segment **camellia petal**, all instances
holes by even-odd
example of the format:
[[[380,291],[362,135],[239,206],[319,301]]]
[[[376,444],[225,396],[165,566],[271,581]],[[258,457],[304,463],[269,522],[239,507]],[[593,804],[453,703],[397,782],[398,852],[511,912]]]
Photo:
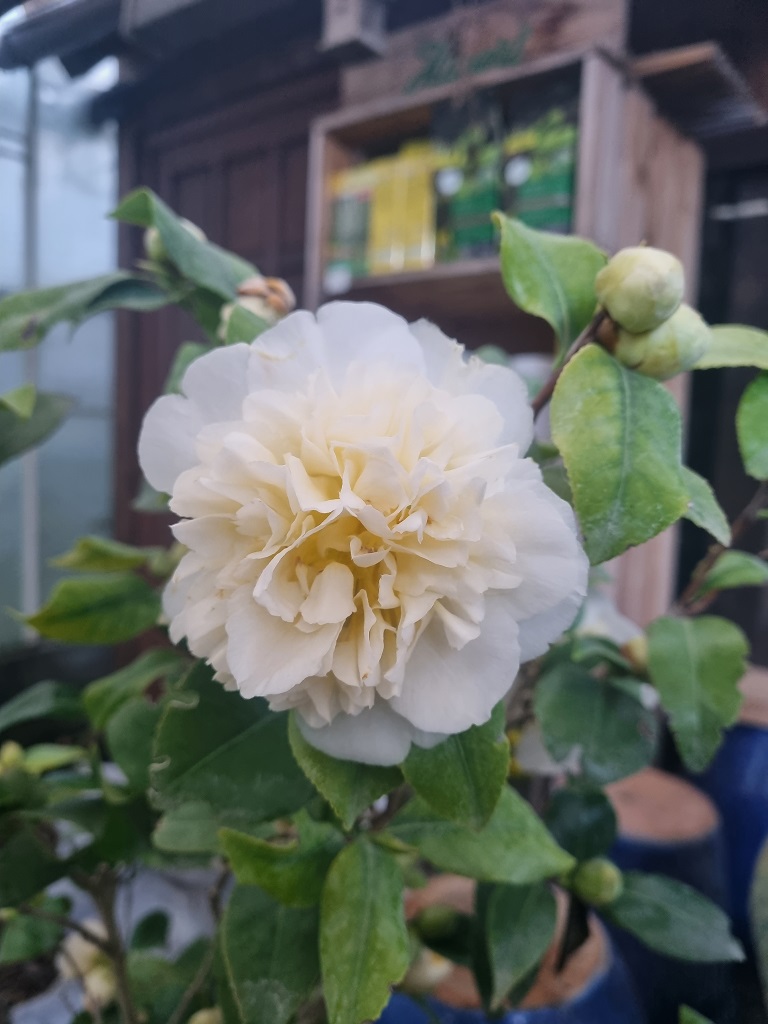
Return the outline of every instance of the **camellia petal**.
[[[247,346],[224,347],[194,363],[183,380],[184,395],[160,398],[149,412],[142,433],[139,457],[151,483],[171,493],[171,507],[182,519],[174,534],[189,549],[168,586],[164,604],[172,636],[214,667],[218,681],[247,697],[264,696],[276,711],[295,710],[306,739],[333,756],[387,765],[403,760],[412,744],[427,746],[488,719],[494,706],[512,688],[520,662],[542,653],[574,619],[586,591],[587,565],[570,508],[546,488],[537,465],[524,457],[532,436],[532,415],[523,383],[510,369],[482,364],[426,321],[412,326],[380,305],[336,302],[312,314],[295,312]]]

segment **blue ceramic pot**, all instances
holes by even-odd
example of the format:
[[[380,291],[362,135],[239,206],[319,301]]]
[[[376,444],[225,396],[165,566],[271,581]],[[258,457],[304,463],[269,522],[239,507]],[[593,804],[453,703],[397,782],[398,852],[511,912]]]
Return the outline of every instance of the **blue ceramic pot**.
[[[723,821],[728,877],[730,911],[736,933],[745,944],[750,945],[748,910],[749,891],[758,854],[768,835],[768,729],[756,725],[741,723],[729,730],[721,748],[706,772],[694,780],[711,798],[717,806]]]
[[[557,1008],[523,1009],[512,1010],[500,1017],[490,1018],[480,1010],[454,1009],[432,998],[426,1000],[428,1010],[407,996],[397,993],[393,995],[390,1002],[380,1019],[379,1024],[490,1024],[647,1024],[640,1009],[626,969],[618,956],[611,952],[609,965],[568,1002]]]

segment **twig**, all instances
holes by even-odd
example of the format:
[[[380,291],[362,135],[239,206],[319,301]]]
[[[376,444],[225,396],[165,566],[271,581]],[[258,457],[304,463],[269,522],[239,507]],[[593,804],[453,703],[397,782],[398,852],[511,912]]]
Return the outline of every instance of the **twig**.
[[[705,611],[718,595],[719,590],[713,590],[702,596],[699,596],[704,580],[719,558],[730,547],[719,543],[712,545],[694,569],[689,582],[671,610],[673,614],[693,616]],[[758,488],[750,501],[736,518],[731,527],[731,545],[757,520],[757,515],[768,502],[768,484],[764,482]]]
[[[536,418],[550,400],[560,376],[568,363],[579,350],[597,339],[597,332],[608,317],[601,309],[571,345],[567,351],[561,363],[554,368],[540,390],[531,403]]]
[[[106,954],[111,956],[113,952],[111,944],[78,922],[63,915],[51,912],[25,904],[22,904],[15,909],[21,914],[59,925],[64,928],[78,933],[87,941],[97,947]]]
[[[114,906],[116,881],[112,873],[105,871],[91,889],[93,897],[100,912],[106,929],[110,948],[109,952],[114,965],[117,1001],[119,1006],[123,1024],[139,1024],[139,1016],[134,1003],[128,976],[125,949],[116,920]]]
[[[216,951],[216,935],[212,940],[192,980],[182,996],[174,1011],[169,1018],[167,1024],[180,1024],[185,1018],[192,1002],[206,981],[214,962]],[[218,925],[221,915],[221,900],[225,886],[230,877],[230,870],[225,866],[221,870],[219,875],[209,894],[209,904],[215,925]]]
[[[103,1024],[103,1019],[100,1006],[96,1002],[89,999],[87,984],[85,976],[72,956],[65,948],[62,948],[60,953],[69,964],[84,993],[84,997],[88,1011],[95,1019],[97,1024]],[[71,1008],[71,1004],[66,1000],[69,1007]]]

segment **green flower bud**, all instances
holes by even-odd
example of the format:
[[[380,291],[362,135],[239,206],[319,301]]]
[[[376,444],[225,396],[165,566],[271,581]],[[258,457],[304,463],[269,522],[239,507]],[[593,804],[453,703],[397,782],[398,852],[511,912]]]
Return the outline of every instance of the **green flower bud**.
[[[24,750],[19,744],[13,741],[7,741],[0,746],[0,774],[11,769],[22,767],[24,763]]]
[[[650,247],[639,246],[621,249],[596,276],[595,287],[598,301],[619,326],[633,333],[640,333],[652,330],[660,325],[674,313],[682,301],[684,289],[684,273],[682,263],[670,253]]]
[[[187,1024],[222,1024],[223,1018],[221,1010],[217,1007],[212,1007],[199,1010],[190,1017]]]
[[[594,858],[584,862],[578,866],[571,880],[571,887],[577,896],[588,904],[598,907],[607,905],[615,901],[621,894],[623,890],[623,878],[620,869],[610,861],[605,858]]]
[[[699,314],[688,305],[682,304],[670,318],[654,330],[639,334],[632,334],[620,328],[614,354],[618,360],[631,369],[659,380],[665,380],[692,368],[711,344],[711,331]]]
[[[168,255],[157,227],[151,226],[144,232],[144,248],[147,258],[153,262],[160,264],[167,261]],[[181,218],[180,222],[189,234],[200,241],[206,241],[206,235],[199,227],[187,219]]]
[[[461,916],[459,912],[451,906],[436,904],[422,909],[412,923],[418,935],[426,941],[434,941],[448,938],[454,934],[460,926]]]

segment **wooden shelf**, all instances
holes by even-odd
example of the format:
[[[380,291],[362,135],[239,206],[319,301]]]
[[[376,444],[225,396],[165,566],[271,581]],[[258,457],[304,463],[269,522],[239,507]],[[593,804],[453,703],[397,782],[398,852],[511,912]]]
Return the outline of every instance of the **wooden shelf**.
[[[367,277],[354,280],[345,292],[322,296],[325,300],[342,299],[378,302],[394,310],[411,321],[424,317],[434,320],[440,328],[470,348],[476,348],[483,344],[496,344],[510,352],[533,351],[551,352],[553,343],[551,329],[540,319],[527,315],[517,308],[507,294],[501,278],[498,257],[490,257],[439,264],[425,270]]]
[[[765,124],[768,119],[766,112],[756,101],[747,84],[717,43],[707,42],[649,54],[635,59],[631,65],[632,72],[638,78],[661,112],[685,134],[698,139],[710,139],[717,136]]]

